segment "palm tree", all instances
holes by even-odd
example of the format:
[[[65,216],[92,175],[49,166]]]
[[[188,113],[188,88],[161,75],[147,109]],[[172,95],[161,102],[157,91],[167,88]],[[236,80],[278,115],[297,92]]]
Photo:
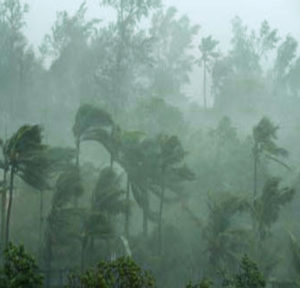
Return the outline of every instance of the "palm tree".
[[[47,169],[47,161],[45,154],[46,146],[42,144],[41,126],[36,125],[32,126],[26,125],[20,128],[7,142],[4,148],[4,154],[7,159],[7,163],[10,175],[9,183],[8,187],[9,193],[8,205],[6,219],[5,246],[8,244],[11,212],[12,206],[15,176],[19,177],[26,183],[39,190],[44,190],[49,188],[46,177]]]
[[[76,153],[75,149],[66,147],[48,147],[45,151],[45,155],[47,163],[47,175],[50,179],[58,175],[64,171],[68,168],[75,157]],[[41,253],[42,239],[42,235],[44,224],[44,195],[45,191],[40,189],[40,207],[39,211],[40,215],[39,235],[40,249]],[[52,190],[52,187],[49,188]]]
[[[280,187],[280,183],[281,179],[277,177],[273,177],[268,179],[264,186],[262,194],[256,201],[252,211],[253,216],[256,220],[258,230],[259,234],[260,240],[264,240],[270,227],[278,220],[279,216],[279,212],[281,207],[292,201],[296,191],[294,189],[287,187]]]
[[[144,236],[147,236],[148,228],[148,220],[152,220],[155,221],[155,213],[150,210],[149,193],[152,180],[158,164],[158,146],[155,141],[145,138],[143,133],[137,131],[123,132],[118,161],[119,163],[127,173],[127,188],[126,195],[127,209],[125,216],[125,235],[129,235],[129,195],[131,190],[134,198],[143,211],[143,232]]]
[[[165,193],[167,188],[176,193],[176,185],[173,184],[177,183],[178,184],[185,181],[190,181],[194,179],[194,174],[183,163],[184,158],[186,154],[177,136],[160,135],[157,139],[160,147],[159,160],[159,169],[157,169],[158,174],[156,175],[160,189],[159,201],[160,201],[159,209],[158,236],[158,241],[159,255],[162,251],[162,224],[163,212],[164,204],[166,200]]]
[[[115,125],[110,114],[103,110],[87,104],[81,106],[77,112],[75,119],[75,123],[73,127],[73,133],[75,138],[76,150],[77,151],[76,162],[77,166],[79,166],[80,145],[82,141],[96,141],[102,144],[111,155],[111,167],[114,159],[114,150],[112,138],[117,138],[116,136],[118,129]]]
[[[120,154],[117,160],[126,173],[127,174],[126,195],[126,207],[124,229],[127,240],[129,236],[129,227],[130,205],[130,192],[136,171],[139,161],[139,155],[141,142],[145,134],[135,131],[131,131],[129,132],[123,132],[121,137]]]
[[[205,239],[208,244],[205,252],[208,252],[209,269],[209,273],[214,273],[224,268],[224,265],[233,266],[237,263],[238,255],[239,250],[245,246],[245,239],[248,234],[246,230],[239,227],[233,227],[232,224],[233,217],[238,213],[243,212],[248,208],[247,200],[231,194],[223,194],[216,197],[209,196],[208,206],[209,210],[209,216],[207,224],[203,230]]]
[[[45,267],[47,272],[46,279],[46,287],[50,287],[50,282],[54,249],[55,244],[57,249],[60,246],[71,247],[71,241],[76,241],[80,243],[81,239],[80,230],[78,230],[75,224],[76,223],[75,219],[81,220],[84,214],[83,210],[73,206],[71,203],[74,203],[73,199],[81,196],[83,192],[83,188],[79,176],[79,171],[77,166],[70,163],[65,168],[58,178],[56,182],[54,194],[52,200],[51,209],[48,217],[47,218],[47,224],[45,232]]]
[[[126,203],[123,199],[125,192],[121,186],[121,178],[112,168],[108,167],[101,170],[99,177],[94,190],[91,205],[91,210],[87,213],[84,228],[84,235],[82,239],[81,268],[83,269],[85,265],[85,259],[86,249],[89,243],[91,251],[93,248],[95,237],[98,238],[107,240],[108,248],[110,248],[110,239],[114,236],[113,223],[113,217],[121,213],[123,213],[127,210]]]
[[[203,65],[203,95],[204,107],[207,108],[206,88],[207,84],[207,75],[206,73],[211,71],[211,67],[214,60],[218,57],[219,57],[219,53],[215,50],[219,42],[218,41],[213,39],[212,36],[208,36],[201,39],[201,43],[199,46],[199,51],[200,49],[202,55],[200,59],[196,61],[199,65]]]
[[[290,170],[289,166],[288,166],[277,157],[288,157],[288,152],[284,148],[278,147],[275,141],[277,138],[277,132],[279,127],[274,125],[267,117],[263,117],[257,125],[253,129],[253,136],[254,144],[253,149],[254,163],[253,196],[254,202],[257,195],[257,175],[258,165],[260,160],[262,156],[265,156],[266,158],[276,162]]]

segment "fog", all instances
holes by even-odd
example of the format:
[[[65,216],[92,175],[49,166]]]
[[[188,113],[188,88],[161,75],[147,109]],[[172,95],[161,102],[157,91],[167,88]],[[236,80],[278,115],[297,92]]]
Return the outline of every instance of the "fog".
[[[300,17],[300,4],[297,0],[226,1],[124,0],[74,1],[0,0],[0,196],[1,200],[0,229],[0,287],[131,288],[205,288],[222,287],[229,288],[300,287],[300,229],[299,225],[300,187]]]
[[[299,23],[300,3],[296,0],[225,0],[198,1],[188,0],[184,1],[174,0],[167,0],[163,2],[164,7],[175,6],[181,14],[187,14],[193,22],[200,25],[202,33],[215,35],[215,37],[228,47],[231,31],[230,21],[236,16],[240,16],[247,25],[252,28],[258,28],[260,24],[263,20],[267,20],[273,27],[278,28],[280,27],[280,31],[285,34],[292,34],[296,39],[300,39]],[[26,34],[35,46],[39,44],[43,37],[49,30],[56,17],[56,12],[64,10],[74,13],[82,2],[78,0],[58,0],[48,1],[30,0],[26,2],[30,5],[30,10],[27,16],[28,21],[27,23]],[[110,14],[99,6],[99,1],[95,0],[86,1],[88,9],[87,14],[87,18],[92,18],[109,19]]]

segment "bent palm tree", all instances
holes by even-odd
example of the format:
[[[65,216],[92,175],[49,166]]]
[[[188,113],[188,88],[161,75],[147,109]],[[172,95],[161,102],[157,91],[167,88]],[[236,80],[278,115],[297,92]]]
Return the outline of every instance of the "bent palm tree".
[[[166,189],[170,189],[171,191],[176,192],[176,187],[173,185],[175,182],[180,183],[186,181],[190,181],[194,179],[194,175],[183,163],[184,158],[186,154],[177,136],[160,135],[157,139],[160,147],[159,160],[158,158],[159,164],[158,175],[156,175],[161,192],[160,193],[159,219],[158,232],[158,239],[159,255],[162,251],[162,221],[164,204],[166,199],[165,195]]]
[[[9,187],[9,195],[6,222],[5,242],[7,246],[9,239],[9,235],[10,221],[14,187],[14,180],[16,175],[22,179],[26,183],[39,190],[47,189],[49,186],[46,179],[47,168],[47,159],[45,155],[46,146],[42,144],[41,126],[36,125],[32,126],[26,125],[20,128],[7,142],[4,149],[4,154],[7,159],[10,174]]]
[[[263,117],[257,125],[253,129],[253,136],[254,144],[253,148],[254,164],[254,177],[253,181],[254,187],[253,194],[254,202],[257,195],[257,172],[258,164],[260,160],[263,155],[267,158],[280,164],[286,168],[290,170],[290,169],[285,163],[281,161],[278,157],[288,157],[288,152],[284,148],[278,147],[275,141],[277,138],[277,132],[279,127],[274,125],[267,117]]]
[[[47,224],[45,234],[45,264],[47,272],[46,279],[46,287],[50,287],[51,271],[55,244],[56,248],[60,246],[71,246],[71,240],[80,241],[80,232],[76,226],[77,222],[73,219],[81,219],[84,212],[83,210],[72,206],[73,199],[81,196],[83,192],[83,188],[80,181],[78,168],[72,164],[69,164],[60,175],[57,179],[50,212],[47,218]]]
[[[113,221],[113,216],[126,211],[126,202],[122,199],[125,193],[125,192],[121,187],[121,178],[109,167],[103,169],[100,173],[98,180],[95,187],[92,199],[91,211],[87,213],[84,226],[84,234],[82,240],[81,269],[83,269],[85,265],[85,255],[88,244],[92,250],[95,237],[96,238],[101,239],[106,239],[109,247],[109,240],[114,236]]]
[[[77,155],[76,153],[76,162],[78,167],[79,163],[80,145],[82,141],[96,141],[100,143],[107,149],[111,156],[111,161],[113,161],[113,152],[112,141],[113,135],[117,132],[114,123],[110,114],[103,110],[90,105],[82,105],[77,112],[75,119],[75,123],[73,127],[73,133],[75,138]]]
[[[147,236],[148,226],[148,220],[155,220],[155,213],[150,211],[149,192],[154,173],[157,171],[158,160],[158,145],[153,141],[149,139],[145,139],[144,134],[136,131],[123,133],[120,149],[120,154],[118,160],[119,163],[127,173],[127,187],[126,196],[127,208],[125,222],[125,234],[128,238],[129,220],[129,195],[131,190],[134,198],[137,203],[143,210],[143,232],[144,236]]]
[[[294,189],[287,187],[280,187],[280,183],[281,179],[276,177],[272,177],[265,183],[262,194],[256,201],[252,211],[253,216],[256,220],[258,232],[259,232],[260,240],[262,240],[266,237],[268,230],[279,218],[279,212],[281,207],[292,201],[296,191]]]
[[[248,204],[246,200],[234,195],[228,194],[224,194],[217,197],[212,197],[209,195],[208,209],[209,207],[209,217],[207,225],[203,228],[204,236],[208,244],[206,252],[209,252],[209,273],[213,273],[224,268],[224,265],[233,266],[237,263],[238,253],[244,245],[247,234],[247,231],[238,227],[232,227],[233,217],[238,213],[245,212],[248,208]]]

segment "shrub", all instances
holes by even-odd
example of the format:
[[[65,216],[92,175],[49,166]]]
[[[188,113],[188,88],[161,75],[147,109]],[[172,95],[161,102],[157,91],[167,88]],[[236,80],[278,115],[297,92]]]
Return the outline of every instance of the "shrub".
[[[36,288],[43,287],[43,277],[37,272],[38,268],[33,257],[25,252],[24,246],[14,246],[11,242],[5,250],[4,255],[4,266],[0,273],[0,288]]]

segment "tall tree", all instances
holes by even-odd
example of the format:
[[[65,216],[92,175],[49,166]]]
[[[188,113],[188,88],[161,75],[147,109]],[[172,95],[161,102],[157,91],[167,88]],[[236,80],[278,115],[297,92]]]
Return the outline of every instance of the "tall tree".
[[[265,61],[276,46],[279,40],[277,29],[271,29],[269,25],[265,20],[262,24],[259,31],[250,31],[248,27],[244,25],[241,19],[237,17],[232,20],[232,28],[233,36],[231,40],[231,48],[226,56],[222,57],[216,61],[212,70],[213,90],[215,101],[215,107],[225,110],[232,113],[238,110],[247,113],[256,111],[256,107],[263,104],[261,101],[269,92],[266,85],[262,80],[265,74]]]
[[[160,10],[153,15],[150,30],[150,34],[153,41],[151,52],[152,64],[150,68],[146,71],[149,84],[148,93],[150,97],[162,98],[172,103],[181,104],[184,100],[184,94],[183,90],[184,86],[190,82],[190,73],[192,70],[195,59],[192,53],[193,43],[194,37],[198,34],[199,27],[195,25],[192,25],[190,19],[186,16],[177,16],[177,12],[176,8],[172,7],[165,10]]]
[[[101,170],[100,174],[95,187],[91,201],[91,210],[87,214],[84,229],[84,233],[82,245],[82,249],[81,268],[85,267],[86,254],[89,255],[87,248],[94,249],[94,244],[95,238],[101,239],[105,239],[107,243],[107,251],[106,256],[112,256],[114,252],[114,247],[111,247],[111,239],[115,237],[117,233],[114,228],[114,216],[123,213],[128,209],[126,208],[127,202],[124,200],[125,192],[121,185],[121,178],[110,166]],[[91,252],[94,253],[93,249]]]
[[[210,73],[214,60],[219,56],[219,52],[216,51],[217,46],[219,42],[218,41],[213,39],[212,36],[208,36],[201,39],[201,44],[199,45],[199,49],[202,55],[200,59],[197,61],[203,68],[203,100],[205,110],[207,107],[207,99],[206,95],[207,91],[207,73]]]
[[[5,156],[7,158],[10,176],[9,183],[9,195],[6,222],[5,243],[8,244],[11,212],[12,206],[15,176],[19,176],[23,181],[37,189],[43,190],[49,187],[46,176],[47,170],[47,161],[44,153],[46,148],[42,143],[41,127],[37,125],[31,126],[24,125],[7,141],[4,150]]]
[[[99,20],[95,19],[87,20],[86,17],[87,7],[84,1],[72,16],[65,11],[57,13],[57,18],[51,29],[50,33],[46,35],[40,49],[45,64],[51,65],[46,74],[47,96],[44,100],[50,107],[55,107],[56,116],[58,111],[66,111],[73,112],[73,107],[69,103],[76,103],[77,106],[83,101],[86,103],[91,101],[95,95],[95,88],[93,79],[96,69],[95,58],[91,51],[90,43],[97,33]]]
[[[133,96],[139,96],[137,87],[140,87],[141,78],[139,72],[142,66],[147,65],[148,59],[147,53],[149,49],[149,44],[150,40],[145,33],[138,25],[142,19],[146,17],[160,5],[160,0],[141,1],[119,0],[102,0],[100,4],[113,8],[116,13],[116,22],[108,28],[103,30],[100,34],[99,40],[105,40],[110,42],[110,50],[105,54],[109,62],[104,62],[99,67],[99,72],[96,76],[100,86],[106,87],[106,94],[109,94],[110,100],[111,110],[117,112],[129,105]]]
[[[288,203],[292,201],[295,194],[295,189],[287,187],[280,187],[281,179],[277,177],[273,177],[268,179],[263,188],[262,194],[258,198],[252,211],[257,222],[258,229],[260,240],[264,240],[268,235],[270,229],[273,224],[276,223],[279,217],[280,208]]]
[[[129,132],[124,135],[121,148],[120,159],[120,163],[126,172],[129,180],[129,187],[131,188],[133,196],[138,205],[142,208],[143,214],[143,235],[147,237],[148,231],[148,221],[157,221],[157,214],[151,210],[150,203],[150,193],[157,177],[157,172],[159,168],[159,145],[155,140],[146,138],[139,132]]]
[[[51,208],[47,220],[47,225],[45,231],[45,267],[47,272],[46,279],[46,287],[50,287],[52,267],[56,250],[60,248],[66,248],[66,247],[74,249],[74,242],[77,244],[81,243],[80,227],[83,223],[79,220],[83,218],[84,212],[82,209],[73,206],[72,203],[77,202],[73,200],[80,197],[83,193],[83,189],[79,175],[79,170],[77,166],[71,163],[70,162],[60,174],[55,184],[54,194],[51,203]],[[63,265],[64,262],[60,258],[59,263]],[[60,249],[60,253],[64,253],[64,249]]]
[[[179,140],[176,136],[160,135],[157,140],[159,144],[160,148],[158,163],[159,163],[159,168],[157,178],[160,189],[159,202],[159,211],[158,234],[158,249],[160,256],[162,252],[162,237],[163,215],[164,205],[166,198],[166,189],[168,188],[171,190],[172,185],[178,178],[180,182],[185,181],[193,180],[194,176],[192,172],[185,166],[183,164],[185,153],[181,144]]]

